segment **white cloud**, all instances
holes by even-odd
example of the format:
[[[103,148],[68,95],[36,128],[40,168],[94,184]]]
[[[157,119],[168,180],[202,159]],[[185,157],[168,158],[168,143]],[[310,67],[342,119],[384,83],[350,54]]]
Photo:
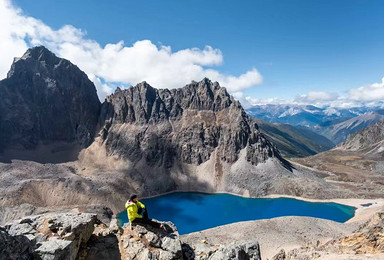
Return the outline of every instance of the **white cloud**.
[[[352,98],[351,95],[339,95],[335,93],[330,93],[321,91],[317,92],[315,91],[313,92],[309,92],[306,94],[298,95],[295,99],[291,100],[290,99],[270,98],[263,99],[253,98],[248,96],[244,98],[239,99],[242,103],[244,99],[245,101],[252,106],[261,105],[273,104],[274,105],[312,105],[323,108],[326,107],[344,108],[359,107],[365,106],[366,107],[383,107],[383,97],[375,99],[362,99]],[[349,93],[352,91],[351,89]]]
[[[125,46],[123,41],[108,44],[103,47],[94,40],[86,38],[85,32],[68,24],[58,30],[54,30],[39,20],[25,15],[21,9],[15,7],[10,0],[0,0],[1,29],[0,34],[0,76],[5,77],[13,58],[21,56],[29,46],[44,45],[61,57],[68,59],[85,71],[90,78],[96,85],[100,100],[112,91],[111,82],[120,82],[126,84],[135,84],[144,80],[153,86],[159,88],[175,88],[183,86],[193,80],[198,81],[205,77],[218,82],[232,92],[237,92],[261,83],[262,78],[259,72],[254,68],[239,76],[227,75],[211,68],[223,64],[223,56],[220,50],[207,46],[203,49],[189,48],[173,52],[170,46],[157,46],[148,40],[138,41],[131,46]],[[107,83],[102,83],[101,78]]]
[[[88,74],[89,79],[94,82],[95,86],[98,91],[99,100],[104,101],[106,97],[107,96],[113,93],[113,86],[110,85],[105,83],[102,83],[101,79],[92,74]]]
[[[356,89],[351,89],[349,92],[349,98],[353,100],[364,101],[372,101],[383,100],[384,98],[384,77],[383,77],[381,82],[363,86]]]
[[[334,93],[331,93],[323,91],[311,91],[306,94],[301,95],[296,98],[295,100],[298,102],[306,102],[310,103],[311,102],[332,101],[337,99],[338,97],[338,95]]]
[[[265,99],[253,98],[249,96],[245,97],[245,99],[247,102],[253,106],[260,105],[275,104],[273,105],[285,104],[289,104],[293,103],[293,100],[288,100],[276,98],[267,98]]]

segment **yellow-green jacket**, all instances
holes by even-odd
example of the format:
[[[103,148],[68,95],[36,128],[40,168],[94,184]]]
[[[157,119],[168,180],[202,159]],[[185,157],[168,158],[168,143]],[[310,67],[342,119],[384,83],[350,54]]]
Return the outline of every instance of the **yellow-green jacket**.
[[[138,206],[144,209],[145,207],[145,205],[138,201],[136,203],[128,200],[125,205],[126,209],[127,209],[128,217],[128,218],[131,223],[134,219],[138,218],[142,218],[143,217],[139,214],[138,213]]]

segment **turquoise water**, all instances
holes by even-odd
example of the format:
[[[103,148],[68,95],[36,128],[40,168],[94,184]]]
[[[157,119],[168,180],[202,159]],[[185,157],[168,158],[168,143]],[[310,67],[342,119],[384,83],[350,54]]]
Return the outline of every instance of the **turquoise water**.
[[[163,221],[172,221],[178,228],[180,234],[185,234],[202,230],[226,224],[242,221],[265,219],[284,216],[307,216],[332,220],[343,223],[354,216],[355,208],[348,206],[335,203],[316,203],[287,198],[247,198],[226,194],[210,194],[191,192],[177,192],[153,198],[140,200],[146,205],[150,218],[154,218]],[[121,225],[128,222],[127,213],[125,210],[117,215]]]

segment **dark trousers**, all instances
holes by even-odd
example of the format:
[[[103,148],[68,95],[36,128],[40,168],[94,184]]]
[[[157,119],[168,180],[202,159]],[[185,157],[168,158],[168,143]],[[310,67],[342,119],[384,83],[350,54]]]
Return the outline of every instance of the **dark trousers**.
[[[155,228],[160,228],[160,223],[158,223],[151,220],[153,219],[148,218],[148,213],[146,209],[142,209],[140,208],[138,211],[140,215],[141,210],[143,211],[143,218],[136,218],[131,222],[134,224],[147,224]]]

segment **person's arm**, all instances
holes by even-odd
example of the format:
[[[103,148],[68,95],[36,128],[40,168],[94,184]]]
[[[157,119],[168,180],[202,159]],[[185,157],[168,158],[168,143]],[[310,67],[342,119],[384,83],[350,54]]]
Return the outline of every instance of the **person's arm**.
[[[131,216],[132,219],[138,218],[142,218],[142,216],[138,214],[136,209],[134,208],[136,207],[131,206],[133,207],[128,207],[128,215]]]
[[[137,203],[141,208],[145,209],[145,205],[139,201],[137,201]]]

